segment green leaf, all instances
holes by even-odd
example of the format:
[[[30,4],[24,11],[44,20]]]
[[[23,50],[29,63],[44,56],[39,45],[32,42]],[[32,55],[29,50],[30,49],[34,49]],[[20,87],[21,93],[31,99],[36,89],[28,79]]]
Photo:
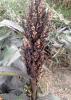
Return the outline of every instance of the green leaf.
[[[48,100],[62,100],[57,96],[56,96],[53,94],[49,93],[48,96]]]
[[[3,66],[9,66],[16,60],[21,56],[20,52],[16,46],[14,45],[10,46],[12,47],[7,47],[6,51],[5,49],[3,56],[4,54],[4,58],[2,62],[3,62]]]
[[[12,31],[5,27],[2,28],[1,26],[0,31],[0,42],[6,38],[10,36],[11,32]]]
[[[2,97],[6,100],[11,100],[9,99],[16,100],[28,100],[28,96],[27,98],[26,94],[24,94],[24,93],[19,96],[13,95],[15,94],[9,93],[11,94],[1,94]]]
[[[21,74],[22,74],[22,73],[19,69],[12,66],[11,67],[9,66],[0,66],[0,76],[15,76]]]

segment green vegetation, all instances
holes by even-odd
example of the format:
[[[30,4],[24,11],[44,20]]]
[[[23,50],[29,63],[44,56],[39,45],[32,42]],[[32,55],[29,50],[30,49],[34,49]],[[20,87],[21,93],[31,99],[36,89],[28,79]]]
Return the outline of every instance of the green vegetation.
[[[58,12],[63,14],[65,18],[69,19],[70,21],[71,19],[71,7],[69,3],[69,7],[67,7],[62,3],[57,3],[59,2],[54,3],[54,0],[47,0],[47,3],[51,4],[49,5],[51,6]]]

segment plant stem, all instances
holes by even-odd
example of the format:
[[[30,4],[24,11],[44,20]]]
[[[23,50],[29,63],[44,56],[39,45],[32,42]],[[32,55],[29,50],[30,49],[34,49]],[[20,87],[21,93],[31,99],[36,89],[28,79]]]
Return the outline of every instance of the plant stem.
[[[36,79],[32,79],[31,82],[32,93],[31,100],[37,100],[37,83]]]

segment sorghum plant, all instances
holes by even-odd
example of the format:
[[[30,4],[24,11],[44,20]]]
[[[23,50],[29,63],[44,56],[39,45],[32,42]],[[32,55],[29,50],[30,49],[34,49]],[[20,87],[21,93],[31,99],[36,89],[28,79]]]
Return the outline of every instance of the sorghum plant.
[[[29,7],[29,12],[27,18],[26,17],[27,21],[25,27],[25,32],[24,37],[25,35],[24,42],[24,54],[25,62],[27,69],[27,71],[29,75],[31,78],[30,83],[31,81],[31,85],[32,93],[31,100],[37,100],[37,86],[38,76],[39,76],[41,72],[42,66],[44,64],[45,56],[44,50],[45,46],[45,39],[48,35],[49,29],[49,15],[46,11],[46,1],[44,0],[29,0],[31,1],[31,5]]]

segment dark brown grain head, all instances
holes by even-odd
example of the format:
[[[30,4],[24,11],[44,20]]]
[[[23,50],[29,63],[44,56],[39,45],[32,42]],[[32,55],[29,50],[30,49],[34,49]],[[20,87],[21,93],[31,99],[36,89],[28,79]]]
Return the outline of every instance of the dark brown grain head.
[[[45,37],[49,36],[48,35],[49,29],[48,23],[49,23],[48,17],[48,13],[46,13],[46,4],[45,0],[31,0],[31,4],[29,8],[29,12],[27,16],[27,21],[25,31],[25,37],[24,48],[25,46],[24,53],[25,61],[28,73],[32,78],[37,78],[40,72],[40,68],[41,69],[44,62],[44,51]]]

